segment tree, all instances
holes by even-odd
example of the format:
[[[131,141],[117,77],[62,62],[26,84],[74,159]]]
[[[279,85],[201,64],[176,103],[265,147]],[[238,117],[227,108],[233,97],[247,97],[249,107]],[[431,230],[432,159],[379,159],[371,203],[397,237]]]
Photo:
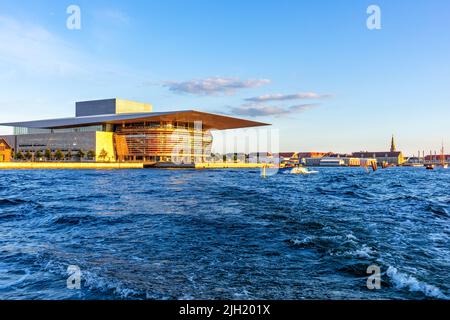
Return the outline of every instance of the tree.
[[[27,161],[28,159],[28,161],[32,159],[33,155],[32,154],[29,150],[27,150],[24,156]]]
[[[81,161],[85,156],[85,154],[83,150],[81,149],[77,152],[77,156],[80,160]]]
[[[64,155],[60,149],[59,149],[55,152],[55,156],[56,160],[62,160],[64,157]]]
[[[108,155],[108,152],[104,149],[102,149],[99,155],[99,158],[102,159],[103,159],[103,162],[105,160]]]
[[[35,153],[35,159],[39,159],[38,160],[42,158],[43,156],[42,152],[39,150]]]
[[[52,159],[52,153],[50,149],[46,149],[44,153],[44,156],[48,161]]]
[[[20,150],[19,152],[15,154],[14,158],[17,160],[22,160],[24,159],[24,155],[23,154]]]
[[[95,159],[96,155],[95,151],[93,150],[89,150],[87,154],[87,157],[92,160],[93,159]]]
[[[66,160],[71,160],[73,156],[70,150],[69,150],[65,155]]]

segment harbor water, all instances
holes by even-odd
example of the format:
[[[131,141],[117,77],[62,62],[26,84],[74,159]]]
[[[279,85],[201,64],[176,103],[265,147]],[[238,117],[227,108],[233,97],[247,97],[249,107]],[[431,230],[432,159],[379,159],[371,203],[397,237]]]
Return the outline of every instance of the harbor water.
[[[0,171],[0,299],[450,299],[450,170],[427,171],[423,168],[390,168],[371,173],[359,168],[320,168],[317,175],[275,174],[262,179],[259,169],[245,170],[23,170]],[[380,289],[367,289],[368,266],[380,267]],[[69,265],[80,270],[80,288],[68,289]]]

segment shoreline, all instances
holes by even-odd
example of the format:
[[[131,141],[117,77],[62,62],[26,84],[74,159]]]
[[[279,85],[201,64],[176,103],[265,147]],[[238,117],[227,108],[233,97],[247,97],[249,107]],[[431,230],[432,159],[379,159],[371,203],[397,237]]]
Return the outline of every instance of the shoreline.
[[[129,162],[0,162],[0,171],[11,170],[94,170],[113,170],[136,169],[193,169],[197,170],[214,169],[250,169],[275,168],[274,164],[252,163],[228,163],[224,162],[216,163],[179,164],[167,163],[130,162]],[[363,168],[358,166],[305,166],[308,168],[348,168],[352,167],[357,168]],[[404,165],[396,167],[422,168],[424,166],[413,166]]]
[[[0,164],[0,170],[26,170],[59,169],[143,169],[145,164],[141,163],[93,163],[81,162],[77,163],[39,162],[4,162]]]
[[[265,164],[243,163],[206,163],[177,165],[175,164],[161,164],[138,162],[113,162],[109,163],[99,162],[91,162],[93,163],[83,162],[68,163],[60,162],[0,162],[0,171],[5,170],[63,170],[67,169],[74,170],[90,169],[97,170],[101,169],[108,170],[139,169],[247,169],[262,168]]]

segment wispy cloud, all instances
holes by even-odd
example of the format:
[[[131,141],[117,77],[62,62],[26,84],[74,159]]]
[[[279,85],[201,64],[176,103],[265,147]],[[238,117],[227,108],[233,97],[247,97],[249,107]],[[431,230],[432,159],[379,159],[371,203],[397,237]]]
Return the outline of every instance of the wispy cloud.
[[[210,95],[233,94],[238,90],[258,87],[270,83],[270,80],[266,79],[259,79],[241,80],[237,78],[211,77],[212,78],[200,79],[196,79],[182,82],[170,81],[163,84],[171,91],[177,93],[186,93],[198,95]]]
[[[332,96],[331,94],[320,94],[312,92],[308,92],[306,93],[284,94],[276,94],[264,95],[245,99],[246,101],[255,102],[281,101],[298,100],[317,99],[321,99],[328,98]]]
[[[303,104],[295,105],[287,107],[279,106],[271,106],[256,104],[245,104],[239,107],[234,107],[230,108],[230,113],[241,116],[259,117],[268,116],[282,116],[289,115],[302,112],[319,106],[319,104]]]
[[[138,72],[120,64],[100,60],[63,39],[62,37],[38,24],[28,22],[5,16],[0,15],[0,67],[1,72],[0,79],[4,81],[8,78],[30,76],[42,78],[51,77],[52,80],[56,77],[71,79],[81,79],[109,83],[113,82],[111,75],[115,74],[117,79],[125,77],[134,81],[142,82],[143,77]]]
[[[77,73],[84,70],[76,62],[74,51],[69,44],[57,37],[41,26],[20,21],[4,16],[0,16],[0,63],[4,63],[10,68],[18,68],[24,73],[55,74],[60,75]]]
[[[129,24],[130,20],[130,17],[124,12],[120,10],[111,8],[110,8],[99,11],[97,15],[99,19],[101,19],[109,21],[114,23],[125,24]]]

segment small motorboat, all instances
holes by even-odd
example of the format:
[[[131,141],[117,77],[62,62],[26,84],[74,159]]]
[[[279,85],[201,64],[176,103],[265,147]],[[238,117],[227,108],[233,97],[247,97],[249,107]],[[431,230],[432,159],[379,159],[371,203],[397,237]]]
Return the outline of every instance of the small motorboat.
[[[316,174],[319,172],[317,171],[310,171],[309,169],[302,167],[295,167],[288,171],[288,173],[293,174],[300,174],[305,175],[312,174]]]
[[[434,165],[432,164],[428,164],[425,166],[426,170],[434,170]]]

